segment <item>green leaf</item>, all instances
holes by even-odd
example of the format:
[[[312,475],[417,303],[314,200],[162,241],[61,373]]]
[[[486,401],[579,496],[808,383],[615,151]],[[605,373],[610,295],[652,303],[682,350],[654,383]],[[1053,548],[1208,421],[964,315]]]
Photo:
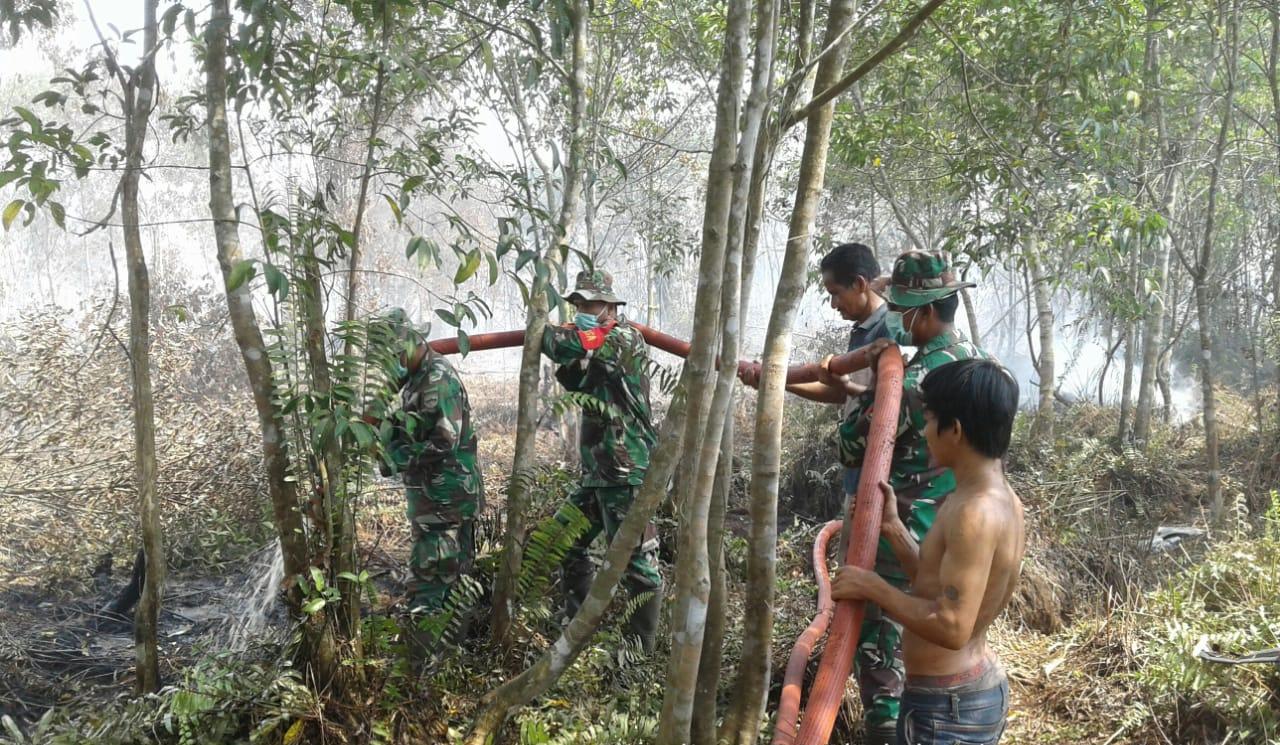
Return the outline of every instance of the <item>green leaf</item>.
[[[270,293],[277,295],[282,300],[287,297],[289,283],[287,277],[274,264],[264,263],[263,267],[264,277]]]
[[[8,204],[0,215],[0,222],[2,222],[4,230],[8,231],[25,205],[25,201],[16,199]]]
[[[486,253],[485,256],[488,262],[490,271],[489,281],[489,285],[492,286],[496,283],[499,275],[499,268],[497,259],[495,255],[491,253]]]
[[[470,346],[469,335],[459,327],[457,330],[457,339],[461,356],[465,358],[470,353]]]
[[[456,327],[460,326],[458,320],[452,312],[442,309],[436,309],[435,313],[450,326]]]
[[[391,210],[392,211],[398,225],[403,224],[403,214],[397,202],[390,195],[383,194],[383,196]]]
[[[306,602],[302,607],[302,611],[307,614],[313,614],[324,608],[327,602],[325,598],[321,597],[317,597]]]
[[[65,208],[60,203],[54,202],[49,202],[49,210],[52,218],[59,227],[65,230]]]
[[[374,440],[374,432],[371,426],[361,421],[351,421],[350,429],[354,434],[358,443],[361,448],[367,448],[372,447]]]
[[[241,261],[234,266],[231,271],[227,281],[227,290],[233,291],[238,289],[254,276],[256,272],[253,259],[247,259]]]
[[[417,175],[407,178],[400,189],[404,192],[412,192],[425,181],[425,176],[421,175]]]
[[[482,258],[478,249],[472,249],[467,255],[465,260],[460,266],[458,271],[455,276],[454,281],[455,285],[464,283],[468,279],[475,274],[481,263]]]
[[[406,258],[411,258],[425,247],[426,242],[425,239],[420,236],[415,236],[409,240],[405,251]]]
[[[29,126],[33,133],[39,133],[43,131],[43,126],[41,120],[33,114],[30,110],[20,106],[15,106],[14,110]]]
[[[322,591],[325,586],[325,578],[323,572],[317,567],[313,566],[309,568],[311,577],[314,585],[317,591]]]

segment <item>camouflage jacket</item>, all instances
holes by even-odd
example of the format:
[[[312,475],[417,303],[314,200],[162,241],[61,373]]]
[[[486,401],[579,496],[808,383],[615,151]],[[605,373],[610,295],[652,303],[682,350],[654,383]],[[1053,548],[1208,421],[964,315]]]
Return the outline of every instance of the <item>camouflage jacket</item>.
[[[637,485],[642,482],[649,465],[650,450],[656,438],[652,423],[649,389],[647,344],[639,331],[625,321],[583,332],[572,326],[547,326],[542,341],[542,352],[558,365],[555,378],[570,392],[586,394],[587,400],[581,400],[582,426],[579,446],[582,466],[582,487]]]
[[[940,335],[921,347],[904,368],[902,403],[899,412],[895,447],[892,455],[889,482],[897,494],[899,513],[911,534],[920,540],[932,524],[938,507],[955,486],[954,474],[948,469],[931,465],[924,432],[925,424],[921,382],[931,370],[954,361],[990,356],[953,329]],[[841,461],[847,466],[860,468],[865,453],[874,400],[874,389],[859,397],[856,404],[839,426],[838,444]],[[881,559],[892,556],[882,538]],[[878,560],[878,570],[887,562]]]
[[[409,375],[400,388],[401,408],[394,416],[390,441],[387,445],[387,456],[395,471],[402,473],[406,486],[425,489],[430,497],[441,503],[453,503],[471,516],[480,508],[483,497],[483,481],[477,458],[477,438],[471,422],[471,413],[466,389],[454,368],[443,355],[428,351],[417,370]]]

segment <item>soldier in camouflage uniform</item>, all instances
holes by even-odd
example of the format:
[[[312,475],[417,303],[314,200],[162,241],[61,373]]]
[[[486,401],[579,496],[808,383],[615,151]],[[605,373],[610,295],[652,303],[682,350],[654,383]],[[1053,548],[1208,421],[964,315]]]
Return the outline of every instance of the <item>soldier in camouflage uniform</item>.
[[[955,280],[942,254],[912,251],[897,257],[887,292],[889,338],[873,341],[873,354],[894,343],[918,348],[905,366],[896,442],[892,457],[889,482],[897,494],[900,515],[912,536],[920,542],[932,524],[940,504],[956,485],[950,469],[931,467],[924,432],[925,424],[920,383],[928,372],[952,361],[989,356],[963,336],[953,325],[960,289],[974,285]],[[868,602],[855,659],[855,670],[864,707],[866,743],[896,743],[896,725],[905,678],[901,649],[902,626],[885,616],[879,607]],[[838,428],[839,457],[847,467],[860,467],[864,456],[874,400],[874,389],[863,394]],[[907,588],[907,577],[884,538],[879,540],[875,572],[899,589]]]
[[[411,524],[413,542],[409,562],[412,577],[408,588],[411,614],[436,614],[445,609],[451,590],[463,575],[471,571],[475,550],[474,521],[483,504],[483,479],[477,459],[477,438],[471,422],[471,414],[466,389],[450,361],[427,346],[424,335],[412,327],[403,311],[396,308],[384,317],[406,348],[398,360],[398,381],[401,405],[391,418],[390,437],[384,448],[384,475],[401,474],[406,488],[407,514]]]
[[[580,440],[581,486],[569,501],[589,519],[590,527],[569,550],[563,563],[567,616],[571,619],[585,599],[596,570],[588,553],[590,545],[602,532],[611,542],[648,470],[650,451],[657,436],[651,421],[647,345],[639,330],[617,315],[618,306],[626,304],[613,293],[611,275],[599,270],[579,273],[573,292],[566,296],[578,312],[573,324],[545,328],[541,351],[557,365],[556,378],[565,389],[591,397],[582,402],[582,423]],[[650,524],[640,545],[633,551],[622,583],[629,598],[639,603],[627,621],[626,636],[637,639],[646,652],[653,650],[661,604],[662,582],[658,567],[656,529]],[[560,512],[556,517],[566,523],[569,518]]]

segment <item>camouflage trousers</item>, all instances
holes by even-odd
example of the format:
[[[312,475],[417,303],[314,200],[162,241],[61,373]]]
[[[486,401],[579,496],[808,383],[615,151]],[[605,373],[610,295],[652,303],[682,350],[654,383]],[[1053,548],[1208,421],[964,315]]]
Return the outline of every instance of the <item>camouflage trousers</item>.
[[[868,602],[859,637],[859,645],[855,655],[854,666],[864,710],[864,721],[868,729],[891,724],[898,719],[906,675],[901,646],[903,628],[899,623],[885,615],[879,606]],[[886,540],[880,537],[874,571],[893,586],[905,592],[909,585],[904,571]],[[904,522],[917,543],[921,542],[936,517],[937,505],[931,501],[920,501],[912,505]]]
[[[570,501],[589,520],[589,527],[566,554],[564,561],[565,574],[571,578],[590,578],[594,573],[594,566],[589,555],[590,545],[603,533],[611,542],[632,504],[637,487],[631,486],[611,487],[584,487],[570,497]],[[640,544],[632,553],[622,582],[631,594],[655,590],[662,585],[657,556],[658,543],[655,526],[650,522]]]
[[[854,666],[864,713],[864,721],[869,728],[894,722],[898,719],[905,680],[905,670],[901,646],[902,626],[885,615],[878,605],[868,602],[859,637],[859,644],[855,654]],[[893,585],[898,583],[893,579],[887,578]]]
[[[407,515],[411,525],[412,545],[409,562],[411,577],[408,586],[411,610],[435,613],[444,609],[451,590],[461,577],[471,571],[475,552],[475,534],[474,517],[478,508],[478,499],[469,496],[445,497],[434,495],[427,487],[407,486]]]

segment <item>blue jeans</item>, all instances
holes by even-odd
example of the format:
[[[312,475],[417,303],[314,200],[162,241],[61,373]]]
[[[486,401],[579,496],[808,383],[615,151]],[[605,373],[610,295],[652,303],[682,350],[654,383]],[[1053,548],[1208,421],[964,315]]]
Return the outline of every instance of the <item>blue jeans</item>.
[[[898,745],[997,745],[1004,731],[1009,707],[1009,688],[1007,680],[1001,675],[999,685],[979,690],[965,690],[963,686],[950,693],[943,689],[906,689],[902,698],[898,729]]]

